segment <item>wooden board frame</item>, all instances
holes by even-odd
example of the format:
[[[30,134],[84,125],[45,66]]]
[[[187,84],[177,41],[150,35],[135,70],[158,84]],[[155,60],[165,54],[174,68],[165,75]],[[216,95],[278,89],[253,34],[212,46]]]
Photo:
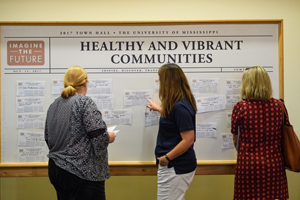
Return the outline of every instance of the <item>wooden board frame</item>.
[[[283,99],[284,97],[284,78],[283,45],[283,19],[256,19],[254,20],[226,20],[184,21],[0,21],[0,26],[105,26],[133,26],[137,25],[141,26],[162,25],[186,25],[201,24],[205,25],[210,24],[278,24],[278,45],[279,87],[279,97]],[[155,161],[126,161],[122,162],[112,161],[109,164],[112,177],[113,176],[138,176],[157,175],[157,166],[155,165]],[[48,176],[48,163],[0,163],[0,177],[44,177]],[[198,161],[197,164],[196,175],[223,175],[234,174],[236,162],[235,160],[221,160],[215,161]],[[0,138],[0,162],[1,160],[1,136]],[[1,48],[0,50],[0,61],[1,59]],[[0,84],[0,92],[1,90],[1,82]],[[0,124],[0,131],[1,129],[1,122]]]

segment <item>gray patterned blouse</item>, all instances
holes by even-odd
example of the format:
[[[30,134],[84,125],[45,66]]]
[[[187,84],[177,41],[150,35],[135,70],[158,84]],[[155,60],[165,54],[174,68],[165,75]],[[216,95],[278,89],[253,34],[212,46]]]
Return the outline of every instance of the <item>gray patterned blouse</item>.
[[[109,136],[107,132],[107,128],[105,123],[102,119],[102,115],[93,100],[85,96],[77,94],[64,100],[62,97],[57,98],[54,103],[52,103],[48,109],[45,130],[45,137],[49,150],[48,157],[52,159],[57,166],[83,179],[93,181],[102,181],[107,179],[110,177],[108,161],[107,147],[109,143]]]

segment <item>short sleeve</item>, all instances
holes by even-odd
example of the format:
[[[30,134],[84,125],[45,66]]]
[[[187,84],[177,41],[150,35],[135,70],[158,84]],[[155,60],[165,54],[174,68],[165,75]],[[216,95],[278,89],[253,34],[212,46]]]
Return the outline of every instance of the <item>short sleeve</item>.
[[[231,133],[235,135],[238,135],[238,126],[240,125],[240,121],[242,113],[242,106],[241,108],[240,103],[237,103],[234,107],[232,112],[231,123]]]
[[[93,101],[92,99],[88,99],[84,107],[83,120],[83,124],[87,133],[100,129],[107,129],[107,127],[104,121],[103,121],[101,112],[98,109],[96,105]]]
[[[194,130],[195,130],[195,126],[194,124],[195,120],[193,116],[194,116],[186,106],[182,104],[181,104],[174,106],[174,116],[175,122],[178,127],[180,133],[187,131]]]

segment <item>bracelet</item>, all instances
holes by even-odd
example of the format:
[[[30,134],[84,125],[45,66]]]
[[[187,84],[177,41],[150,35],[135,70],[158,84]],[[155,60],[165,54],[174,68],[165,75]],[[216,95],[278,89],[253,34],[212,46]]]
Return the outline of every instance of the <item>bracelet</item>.
[[[164,155],[166,159],[170,162],[171,161],[167,155],[166,154]]]

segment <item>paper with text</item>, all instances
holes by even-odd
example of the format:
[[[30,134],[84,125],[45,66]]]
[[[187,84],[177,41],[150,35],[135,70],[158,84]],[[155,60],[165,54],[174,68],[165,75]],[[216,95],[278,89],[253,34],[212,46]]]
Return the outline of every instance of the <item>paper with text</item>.
[[[105,110],[103,113],[103,120],[104,120],[106,124],[123,124],[130,125],[131,123],[132,115],[132,111],[129,109],[120,109],[116,110]]]
[[[23,147],[45,147],[46,145],[45,139],[44,137],[44,133],[42,132],[35,132],[27,131],[21,130],[23,131],[19,131],[18,146]]]
[[[226,90],[226,95],[229,95],[240,94],[241,84],[241,79],[226,79],[226,88],[225,86]]]
[[[221,147],[223,149],[234,149],[233,136],[231,133],[221,133],[222,142]]]
[[[124,105],[129,105],[133,106],[142,105],[149,105],[149,103],[147,99],[152,99],[152,91],[150,90],[141,90],[135,91],[129,90],[125,90],[124,93]]]
[[[159,93],[160,82],[158,78],[154,78],[154,91],[155,93]]]
[[[43,129],[44,127],[45,118],[45,114],[17,114],[17,128],[20,129],[26,129],[32,128]]]
[[[208,97],[200,97],[196,98],[197,108],[198,109],[197,113],[211,112],[214,111],[224,110],[224,96],[212,96]]]
[[[46,162],[47,160],[47,154],[46,147],[18,147],[18,154],[19,162]]]
[[[45,92],[45,81],[17,81],[17,95],[18,97],[23,96],[44,96]]]
[[[226,116],[227,128],[231,128],[231,122],[232,112],[226,112]]]
[[[89,79],[87,94],[111,94],[112,92],[112,79]]]
[[[160,113],[156,111],[144,111],[145,122],[145,126],[151,126],[158,125],[159,123],[160,117]]]
[[[195,93],[219,93],[219,78],[212,78],[208,79],[200,78],[192,78],[191,83],[192,81],[191,88],[192,92]]]
[[[226,109],[231,110],[232,110],[235,104],[241,100],[240,95],[226,95],[225,100],[225,105]]]
[[[60,80],[54,79],[56,80],[52,80],[52,93],[53,95],[57,94],[61,94],[63,89],[64,89],[64,80]]]
[[[97,106],[97,107],[99,110],[110,109],[114,109],[114,94],[103,94],[99,95],[86,95],[89,97],[94,101]]]
[[[217,136],[217,123],[215,122],[203,122],[201,123],[197,123],[196,126],[196,137],[199,138],[216,138]]]
[[[45,108],[44,101],[44,97],[17,97],[16,100],[16,112],[18,113],[35,112],[44,112]]]

